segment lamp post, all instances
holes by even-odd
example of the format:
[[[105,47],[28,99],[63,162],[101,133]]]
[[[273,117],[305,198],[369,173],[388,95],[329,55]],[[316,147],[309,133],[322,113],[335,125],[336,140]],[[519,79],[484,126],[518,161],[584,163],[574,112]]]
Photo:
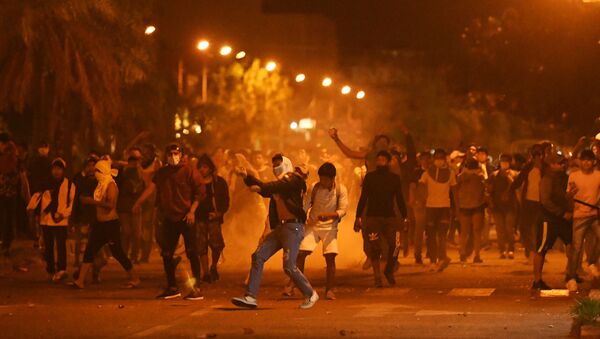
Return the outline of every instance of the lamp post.
[[[208,78],[208,71],[205,53],[203,53],[202,62],[202,77],[201,84],[202,100],[203,104],[207,102]],[[210,46],[210,43],[206,40],[202,40],[197,43],[197,48],[200,52],[206,52]]]

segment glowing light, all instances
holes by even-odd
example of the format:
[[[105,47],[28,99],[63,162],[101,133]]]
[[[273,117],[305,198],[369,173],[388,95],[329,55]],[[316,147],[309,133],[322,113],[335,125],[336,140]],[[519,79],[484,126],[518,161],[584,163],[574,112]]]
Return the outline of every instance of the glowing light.
[[[239,60],[244,58],[246,57],[246,53],[245,51],[241,51],[236,54],[235,58]]]
[[[301,129],[309,130],[310,129],[314,129],[316,125],[316,121],[313,119],[308,118],[304,118],[299,121],[298,127]]]
[[[324,87],[328,87],[332,85],[333,84],[333,80],[329,77],[325,77],[322,81],[322,86]]]
[[[183,129],[182,132],[183,134],[188,135],[190,133],[188,129]]]
[[[226,46],[221,47],[220,52],[219,50],[220,55],[225,56],[230,55],[232,52],[232,47],[226,45]]]
[[[364,91],[361,90],[356,93],[356,98],[360,100],[365,98],[366,95]]]
[[[277,67],[277,63],[273,61],[268,61],[265,67],[265,69],[269,72],[270,72],[274,71]]]
[[[344,95],[346,95],[350,93],[351,91],[351,87],[347,85],[342,87],[341,92]]]
[[[298,123],[294,121],[294,122],[291,123],[290,126],[291,129],[294,130],[298,129]]]
[[[198,134],[202,133],[202,129],[200,125],[198,124],[196,124],[192,126],[193,129],[196,134]]]
[[[206,40],[202,40],[198,42],[197,46],[196,46],[198,50],[204,51],[208,49],[210,45],[210,43]]]
[[[305,74],[301,73],[296,75],[295,81],[299,83],[304,81],[306,78]]]
[[[149,26],[147,26],[145,30],[145,35],[149,35],[153,34],[156,30],[156,27],[151,25]]]
[[[180,137],[181,139],[181,134],[180,133],[176,133],[175,136],[175,138],[179,139]]]

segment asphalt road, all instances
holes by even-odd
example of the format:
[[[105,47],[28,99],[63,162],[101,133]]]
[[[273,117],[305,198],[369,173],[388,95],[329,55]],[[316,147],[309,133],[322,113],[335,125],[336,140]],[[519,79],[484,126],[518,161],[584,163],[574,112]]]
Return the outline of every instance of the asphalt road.
[[[89,285],[85,291],[73,290],[66,285],[48,282],[42,263],[38,258],[30,264],[28,272],[15,272],[7,262],[2,263],[0,282],[0,329],[2,338],[59,337],[179,337],[191,338],[268,337],[445,337],[543,338],[568,336],[571,324],[569,312],[576,298],[587,293],[592,284],[586,283],[581,294],[565,297],[541,297],[531,293],[531,266],[526,264],[521,255],[512,261],[498,259],[495,252],[483,252],[484,263],[479,265],[452,263],[444,273],[430,273],[422,266],[413,264],[411,258],[400,259],[402,264],[396,275],[397,286],[373,289],[370,272],[351,267],[341,268],[338,273],[337,301],[320,300],[312,310],[300,310],[301,297],[283,298],[280,293],[286,278],[279,268],[281,258],[273,258],[265,273],[259,297],[259,308],[255,310],[240,310],[230,304],[230,297],[242,295],[247,266],[225,262],[219,283],[203,286],[205,300],[192,302],[180,299],[164,301],[154,299],[165,283],[159,258],[155,255],[150,264],[138,266],[143,282],[139,288],[132,290],[120,288],[125,282],[125,275],[113,259],[103,272],[101,285]],[[552,286],[564,288],[563,278],[566,259],[563,253],[556,251],[549,255],[545,280]],[[324,262],[317,255],[308,262],[307,275],[320,294],[324,295]],[[188,265],[184,259],[177,270],[182,287],[188,275]],[[451,251],[452,257],[457,258],[457,252]]]

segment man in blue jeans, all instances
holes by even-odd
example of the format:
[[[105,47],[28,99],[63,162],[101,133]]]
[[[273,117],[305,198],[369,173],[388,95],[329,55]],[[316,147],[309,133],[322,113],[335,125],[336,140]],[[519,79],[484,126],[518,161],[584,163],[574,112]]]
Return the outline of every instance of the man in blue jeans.
[[[301,271],[297,268],[296,263],[300,244],[304,236],[304,224],[306,220],[306,214],[303,208],[303,196],[306,191],[306,171],[301,167],[294,168],[290,160],[279,153],[272,157],[273,171],[278,180],[272,182],[264,183],[258,179],[248,174],[245,168],[236,168],[237,173],[243,178],[245,183],[252,191],[260,194],[261,196],[271,198],[269,206],[269,220],[271,231],[253,254],[249,282],[244,296],[233,298],[232,303],[237,306],[247,308],[257,308],[257,300],[256,300],[263,271],[264,263],[281,249],[283,249],[283,270],[291,279],[305,297],[304,302],[299,307],[303,309],[308,309],[314,306],[319,297]]]

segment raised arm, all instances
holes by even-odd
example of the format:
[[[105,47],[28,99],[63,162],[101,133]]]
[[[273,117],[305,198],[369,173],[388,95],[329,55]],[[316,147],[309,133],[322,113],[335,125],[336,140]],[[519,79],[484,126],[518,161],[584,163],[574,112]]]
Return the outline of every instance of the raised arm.
[[[350,158],[355,159],[364,159],[368,156],[366,151],[356,151],[351,149],[341,141],[335,128],[330,128],[329,133],[330,137],[334,140],[339,149],[341,150],[343,154]]]

